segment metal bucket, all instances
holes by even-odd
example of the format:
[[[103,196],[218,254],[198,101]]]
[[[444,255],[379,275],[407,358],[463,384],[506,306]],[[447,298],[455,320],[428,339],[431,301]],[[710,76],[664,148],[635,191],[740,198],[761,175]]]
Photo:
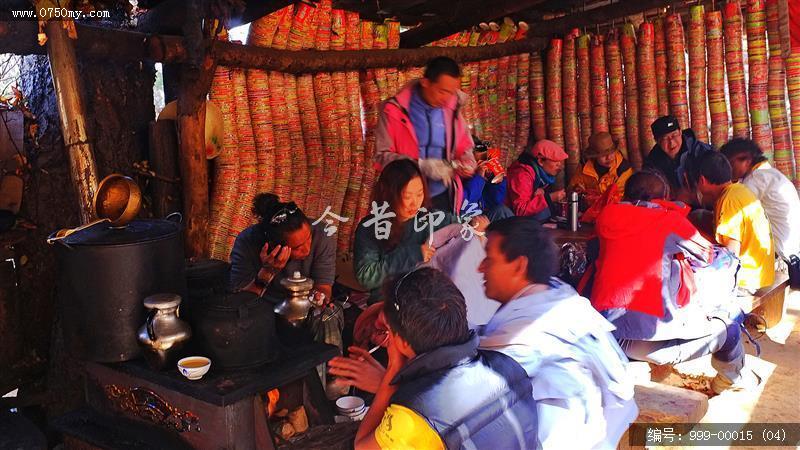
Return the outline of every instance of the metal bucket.
[[[186,289],[184,253],[179,224],[169,220],[135,220],[124,227],[114,228],[107,222],[102,222],[71,234],[54,242],[60,265],[58,295],[63,322],[66,346],[76,357],[97,362],[119,362],[136,358],[142,353],[137,341],[137,331],[146,318],[142,302],[145,297],[158,293],[172,293],[184,296]]]

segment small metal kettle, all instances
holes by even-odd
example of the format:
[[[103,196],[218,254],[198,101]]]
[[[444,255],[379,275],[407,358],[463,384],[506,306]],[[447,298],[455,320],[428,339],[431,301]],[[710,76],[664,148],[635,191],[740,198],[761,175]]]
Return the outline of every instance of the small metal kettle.
[[[313,305],[310,298],[310,293],[313,287],[313,280],[307,277],[302,276],[299,271],[294,271],[291,277],[281,279],[280,283],[289,293],[289,297],[274,308],[275,313],[283,317],[287,322],[296,327],[300,327],[305,321]]]
[[[138,331],[138,341],[144,348],[145,358],[153,369],[160,370],[176,362],[182,347],[193,336],[190,326],[179,318],[179,307],[181,303],[180,295],[163,293],[149,296],[144,299],[143,304],[149,311],[145,324]]]

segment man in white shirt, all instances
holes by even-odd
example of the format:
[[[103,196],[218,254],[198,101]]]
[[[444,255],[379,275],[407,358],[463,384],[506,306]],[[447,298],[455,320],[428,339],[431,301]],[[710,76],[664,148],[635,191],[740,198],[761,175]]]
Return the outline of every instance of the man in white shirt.
[[[538,436],[542,448],[613,449],[629,425],[636,419],[638,410],[633,399],[633,383],[626,373],[627,359],[611,333],[615,327],[599,314],[586,298],[580,297],[573,288],[555,277],[558,261],[558,251],[548,231],[529,217],[513,217],[489,224],[485,258],[477,270],[483,274],[486,296],[502,304],[485,326],[479,327],[480,348],[501,352],[513,358],[526,370],[532,382],[539,420]]]
[[[615,449],[621,437],[637,416],[638,409],[633,398],[633,383],[626,371],[627,359],[611,333],[615,328],[594,309],[588,300],[580,296],[568,285],[554,277],[558,262],[558,250],[547,230],[530,217],[513,217],[490,224],[485,256],[478,269],[483,275],[486,296],[502,304],[486,325],[477,328],[480,339],[480,348],[499,352],[511,357],[521,365],[531,379],[538,418],[538,449]],[[330,362],[331,372],[343,382],[368,392],[375,392],[386,370],[363,349],[351,348],[351,357],[336,357]]]
[[[719,149],[730,161],[733,171],[733,178],[745,185],[753,192],[762,204],[771,227],[776,254],[781,260],[788,260],[791,255],[800,255],[800,199],[797,191],[791,181],[779,171],[771,166],[763,152],[753,140],[740,138],[734,138]]]

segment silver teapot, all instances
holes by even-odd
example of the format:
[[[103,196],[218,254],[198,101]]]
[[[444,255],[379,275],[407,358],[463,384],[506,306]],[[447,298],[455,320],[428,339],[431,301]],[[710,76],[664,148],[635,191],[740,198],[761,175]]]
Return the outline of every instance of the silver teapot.
[[[289,293],[289,297],[274,308],[275,313],[281,316],[290,324],[295,327],[302,326],[309,314],[309,311],[314,305],[311,300],[311,291],[313,287],[313,279],[304,276],[298,271],[294,271],[291,277],[281,279],[280,283]]]
[[[153,369],[160,370],[177,362],[180,350],[192,335],[191,329],[188,324],[179,318],[179,307],[181,303],[180,295],[163,293],[149,296],[145,298],[143,304],[149,311],[145,324],[138,331],[138,341],[144,348],[145,358]]]

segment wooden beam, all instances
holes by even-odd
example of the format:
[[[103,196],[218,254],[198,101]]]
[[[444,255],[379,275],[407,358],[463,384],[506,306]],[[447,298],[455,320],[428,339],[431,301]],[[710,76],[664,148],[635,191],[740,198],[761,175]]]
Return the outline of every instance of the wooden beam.
[[[233,11],[227,25],[231,28],[249,23],[261,18],[273,12],[281,9],[297,1],[293,0],[273,0],[269,1],[259,0],[247,0],[245,6],[244,10],[239,13]]]
[[[545,47],[547,42],[542,38],[533,38],[491,46],[439,48],[431,47],[412,49],[382,50],[322,51],[311,50],[293,51],[270,49],[218,41],[213,43],[211,51],[218,64],[232,67],[253,68],[291,73],[335,72],[375,68],[423,66],[430,59],[437,56],[448,56],[460,62],[477,61],[538,50]],[[149,35],[142,33],[81,25],[77,25],[78,38],[75,44],[77,52],[84,57],[125,61],[149,61],[167,63],[182,63],[188,60],[184,39],[177,36]],[[45,49],[36,43],[36,24],[24,22],[0,22],[0,47],[9,53],[22,54],[43,54]]]
[[[186,51],[186,61],[181,65],[177,101],[177,124],[179,149],[178,160],[182,188],[183,212],[186,219],[184,229],[184,241],[186,258],[208,257],[208,242],[207,235],[210,217],[210,208],[208,170],[205,148],[205,102],[210,89],[217,64],[210,52],[211,40],[204,37],[209,29],[204,30],[203,23],[205,14],[201,6],[208,4],[202,0],[189,0],[190,5],[187,9],[182,29]]]
[[[409,9],[422,4],[426,3],[426,0],[411,0],[407,1],[399,0],[383,0],[378,3],[366,3],[361,0],[334,0],[333,5],[334,9],[341,9],[358,12],[363,20],[369,20],[382,23],[385,19],[390,18],[399,21],[402,25],[409,26],[415,26],[421,23],[421,15],[408,13]]]
[[[159,120],[149,122],[149,169],[153,171],[151,183],[153,191],[153,214],[157,217],[165,217],[174,212],[181,210],[181,191],[178,183],[170,182],[170,180],[179,180],[178,147],[176,121],[172,120]]]
[[[137,18],[137,23],[136,30],[141,32],[150,33],[170,33],[174,34],[179,33],[183,24],[185,19],[184,15],[186,11],[186,0],[165,0],[160,3]]]
[[[183,39],[177,36],[161,36],[80,24],[76,24],[78,39],[74,41],[75,51],[82,56],[93,58],[126,61],[137,61],[146,60],[161,61],[165,58],[176,59],[185,58],[183,44]],[[0,46],[3,52],[21,55],[40,54],[46,54],[46,48],[38,45],[37,38],[38,29],[35,21],[0,21]]]
[[[413,49],[334,51],[288,51],[254,47],[224,42],[215,42],[211,51],[220,65],[243,68],[253,68],[290,73],[334,72],[387,67],[399,68],[424,66],[432,57],[447,56],[459,62],[478,61],[534,51],[545,47],[546,39],[534,38],[494,45],[479,47],[450,47],[446,48],[432,47]]]
[[[137,21],[137,31],[148,33],[161,33],[176,34],[180,32],[186,20],[187,0],[165,0],[141,16]],[[251,22],[295,2],[295,0],[245,0],[243,8],[230,11],[227,26],[231,28]]]
[[[182,183],[183,209],[185,221],[184,229],[186,257],[204,257],[208,255],[207,234],[210,215],[208,167],[205,151],[205,111],[204,102],[210,88],[216,66],[216,63],[211,56],[206,55],[200,68],[189,65],[182,66],[180,85],[177,101],[178,111],[177,123],[178,127],[180,179]]]
[[[78,73],[77,63],[73,43],[60,21],[50,21],[44,26],[47,39],[47,51],[51,69],[62,134],[69,161],[71,179],[76,190],[81,221],[84,225],[95,218],[93,199],[98,186],[98,178],[96,164],[87,132],[85,113],[85,104],[82,97],[83,93],[81,79]]]
[[[612,4],[546,21],[531,23],[529,33],[531,35],[543,37],[562,34],[574,28],[580,28],[604,24],[620,18],[650,10],[667,6],[674,3],[668,0],[630,0],[628,1],[619,1]]]
[[[416,6],[424,4],[428,2],[427,0],[383,0],[380,2],[381,8],[389,10],[406,11]]]
[[[33,21],[13,21],[6,15],[0,15],[0,47],[3,53],[7,53],[20,55],[33,54],[46,54],[46,48],[38,45],[37,40],[37,23]]]
[[[483,21],[491,20],[514,14],[544,2],[546,0],[495,0],[488,2],[484,0],[463,0],[455,3],[450,0],[442,0],[441,5],[447,5],[448,14],[436,18],[417,28],[409,30],[401,34],[401,48],[412,48],[421,46],[452,34],[469,28]],[[432,10],[436,6],[431,6]]]
[[[566,15],[576,12],[581,7],[587,3],[583,0],[548,0],[533,9],[526,10],[512,16],[515,20],[520,20],[525,21],[530,24],[543,21],[543,17],[549,14],[560,12]]]
[[[374,68],[423,66],[429,59],[438,56],[448,56],[460,62],[475,61],[534,51],[545,47],[547,41],[541,37],[482,47],[425,48],[389,50],[318,51],[314,50],[292,51],[261,48],[226,42],[214,42],[211,51],[218,64],[234,67],[255,68],[292,73],[333,72]],[[81,25],[77,25],[78,39],[75,44],[77,52],[84,57],[125,61],[139,61],[144,60],[166,63],[180,63],[188,60],[183,38],[175,36],[149,35],[142,33]],[[36,24],[23,22],[0,22],[0,47],[9,53],[24,54],[43,54],[45,49],[36,43]]]

